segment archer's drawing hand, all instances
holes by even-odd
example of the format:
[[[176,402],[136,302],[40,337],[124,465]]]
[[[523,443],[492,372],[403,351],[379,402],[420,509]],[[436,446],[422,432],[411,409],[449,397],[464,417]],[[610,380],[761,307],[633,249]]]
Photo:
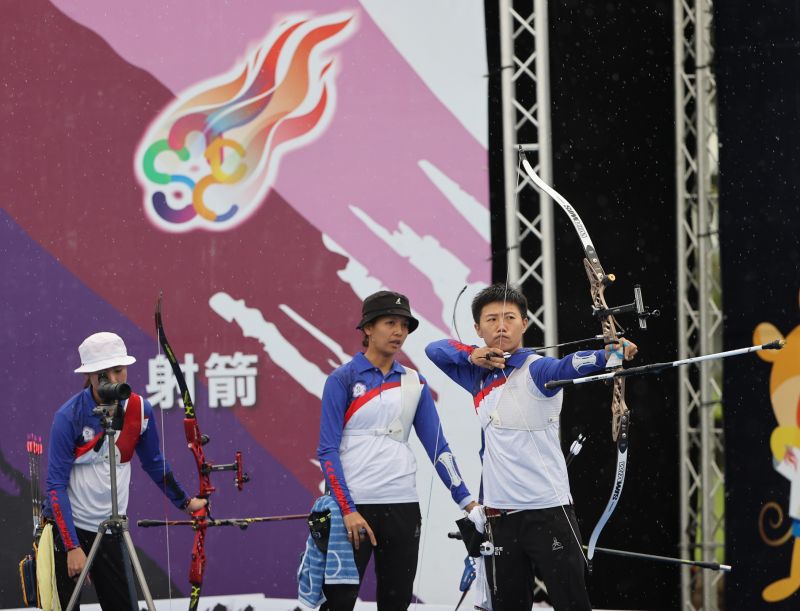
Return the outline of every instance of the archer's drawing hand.
[[[488,369],[501,369],[505,368],[505,358],[504,353],[500,348],[484,347],[473,349],[469,356],[469,361],[476,366]]]

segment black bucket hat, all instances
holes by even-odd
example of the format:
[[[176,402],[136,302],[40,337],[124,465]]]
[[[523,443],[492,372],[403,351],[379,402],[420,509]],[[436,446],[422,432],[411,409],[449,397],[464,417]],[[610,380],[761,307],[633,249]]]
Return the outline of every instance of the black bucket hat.
[[[380,291],[365,298],[362,305],[362,319],[357,327],[359,329],[381,316],[403,316],[409,319],[409,333],[413,332],[418,326],[419,322],[411,313],[408,298],[404,295],[390,291]]]

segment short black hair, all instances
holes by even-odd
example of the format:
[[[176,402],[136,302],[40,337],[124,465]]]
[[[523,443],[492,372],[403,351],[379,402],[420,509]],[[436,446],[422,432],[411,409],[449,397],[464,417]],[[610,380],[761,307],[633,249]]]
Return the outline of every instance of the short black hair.
[[[490,303],[499,302],[514,304],[519,308],[519,311],[523,319],[527,319],[528,305],[527,299],[519,289],[513,286],[502,283],[496,283],[478,292],[473,300],[471,306],[473,318],[477,325],[480,321],[480,316],[483,308]]]

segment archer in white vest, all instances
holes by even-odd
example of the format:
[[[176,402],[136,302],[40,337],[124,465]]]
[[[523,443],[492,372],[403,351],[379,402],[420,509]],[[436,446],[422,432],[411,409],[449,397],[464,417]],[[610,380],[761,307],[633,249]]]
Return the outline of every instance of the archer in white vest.
[[[420,323],[411,313],[407,297],[395,292],[381,291],[366,298],[362,306],[362,318],[357,327],[362,331],[365,350],[330,375],[323,390],[318,457],[329,491],[341,509],[348,539],[353,543],[356,564],[361,580],[374,549],[377,584],[377,604],[379,611],[406,610],[411,602],[418,555],[421,517],[415,478],[416,460],[407,440],[413,427],[442,481],[459,507],[468,511],[476,505],[460,474],[443,432],[431,393],[424,378],[395,360],[407,337]],[[326,600],[322,610],[347,611],[354,608],[360,585],[326,584],[322,587]]]
[[[496,284],[481,291],[473,300],[472,309],[476,332],[486,345],[481,347],[470,346],[454,340],[437,341],[426,347],[426,354],[449,377],[471,393],[482,430],[483,459],[481,508],[476,509],[469,517],[484,526],[492,547],[482,566],[488,589],[487,600],[476,601],[483,607],[498,611],[529,611],[533,602],[534,571],[541,575],[555,611],[582,611],[591,609],[584,578],[585,560],[572,502],[566,464],[560,438],[561,390],[546,390],[544,384],[550,380],[575,378],[602,370],[611,350],[630,361],[638,347],[624,339],[604,350],[575,352],[560,359],[544,357],[522,347],[523,335],[527,327],[527,301],[519,290],[500,284]]]

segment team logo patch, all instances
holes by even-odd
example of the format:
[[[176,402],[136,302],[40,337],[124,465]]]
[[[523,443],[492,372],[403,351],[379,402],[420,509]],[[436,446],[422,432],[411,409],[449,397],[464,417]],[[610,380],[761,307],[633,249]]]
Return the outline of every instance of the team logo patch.
[[[87,426],[88,427],[84,427],[82,432],[82,436],[85,442],[89,442],[90,441],[95,437],[95,433],[93,429],[92,428]]]
[[[597,362],[597,358],[595,353],[592,352],[587,354],[575,353],[572,358],[572,365],[576,371],[580,372],[583,367],[592,366],[596,366]]]
[[[353,385],[352,392],[353,397],[355,398],[363,396],[367,392],[367,388],[365,384],[361,382],[358,382]]]

